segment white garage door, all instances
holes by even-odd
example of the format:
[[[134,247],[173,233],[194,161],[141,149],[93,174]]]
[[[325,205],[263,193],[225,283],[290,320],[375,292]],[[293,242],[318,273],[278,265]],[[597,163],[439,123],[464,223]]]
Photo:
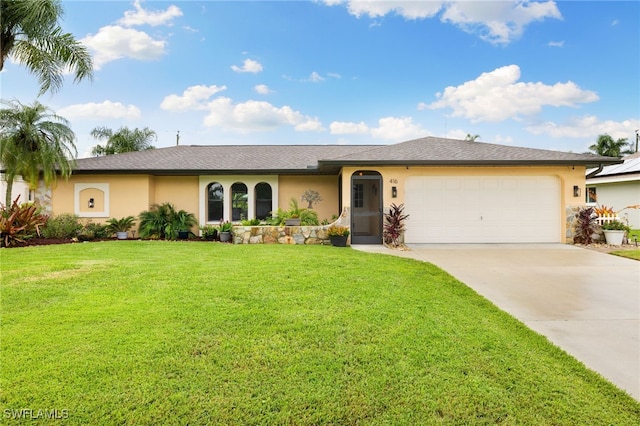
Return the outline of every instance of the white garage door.
[[[560,184],[557,178],[550,176],[525,177],[519,176],[478,176],[474,177],[438,176],[420,176],[407,179],[405,189],[405,211],[408,215],[405,237],[406,243],[512,243],[559,242],[561,225],[560,204]]]

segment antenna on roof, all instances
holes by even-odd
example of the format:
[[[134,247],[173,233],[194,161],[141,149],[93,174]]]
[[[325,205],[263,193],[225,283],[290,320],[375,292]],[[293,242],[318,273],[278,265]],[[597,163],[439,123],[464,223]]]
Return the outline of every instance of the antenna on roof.
[[[180,134],[179,136],[180,131],[178,129],[176,137],[176,146],[179,146]]]
[[[635,131],[636,135],[635,151],[637,154],[638,150],[639,133],[639,131],[640,129],[636,129]]]

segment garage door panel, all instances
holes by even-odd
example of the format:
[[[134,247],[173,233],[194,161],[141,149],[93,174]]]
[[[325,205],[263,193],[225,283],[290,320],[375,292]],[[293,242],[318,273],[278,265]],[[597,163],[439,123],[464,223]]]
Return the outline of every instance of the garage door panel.
[[[557,178],[550,176],[523,177],[519,176],[487,176],[465,177],[423,176],[409,178],[406,182],[405,189],[406,193],[405,210],[408,216],[405,240],[409,243],[486,243],[537,242],[558,242],[560,231],[560,186]]]

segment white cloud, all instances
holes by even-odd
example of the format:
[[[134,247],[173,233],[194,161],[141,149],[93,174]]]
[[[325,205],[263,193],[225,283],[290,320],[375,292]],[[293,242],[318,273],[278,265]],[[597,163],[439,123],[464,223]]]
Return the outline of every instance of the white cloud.
[[[250,59],[245,59],[242,68],[236,65],[232,65],[231,68],[233,71],[241,73],[260,73],[263,69],[262,65],[258,62]]]
[[[564,41],[550,41],[548,44],[549,47],[563,47],[564,45]]]
[[[296,131],[320,131],[324,130],[317,118],[306,116],[288,106],[277,107],[267,102],[251,100],[241,103],[234,104],[230,98],[219,97],[207,104],[208,115],[204,118],[205,126],[222,128],[226,130],[233,130],[245,133],[249,132],[273,130],[283,126],[293,126]]]
[[[393,141],[398,141],[412,139],[426,136],[430,133],[424,129],[420,125],[413,123],[412,117],[385,117],[378,120],[378,127],[370,127],[363,122],[356,123],[354,122],[341,122],[335,121],[330,124],[330,133],[334,135],[370,135],[375,138]]]
[[[481,75],[476,79],[466,82],[459,86],[448,86],[443,93],[436,93],[438,100],[430,104],[420,103],[418,109],[431,109],[452,108],[454,117],[464,117],[476,122],[486,121],[495,122],[506,120],[510,118],[515,119],[522,115],[532,115],[538,113],[544,106],[565,107],[575,107],[579,104],[597,101],[599,97],[595,92],[583,90],[573,82],[557,83],[551,86],[540,82],[518,82],[520,75],[520,68],[516,65],[509,65]]]
[[[106,100],[100,103],[94,103],[78,104],[72,105],[59,109],[56,113],[70,120],[117,119],[136,120],[141,118],[141,112],[139,108],[133,105],[125,105],[119,102],[114,102]]]
[[[443,22],[450,22],[465,31],[477,35],[484,40],[494,44],[506,44],[520,37],[526,26],[532,22],[542,20],[546,18],[563,19],[554,1],[533,2],[529,1],[508,2],[504,1],[494,1],[480,2],[462,1],[460,2],[453,2],[448,5],[441,18]]]
[[[370,129],[373,137],[392,141],[399,141],[412,139],[426,136],[429,133],[420,126],[414,123],[411,117],[386,117],[381,119],[378,121],[379,127]]]
[[[347,1],[347,8],[352,15],[359,17],[366,15],[372,18],[382,17],[391,13],[395,13],[407,19],[422,19],[434,16],[439,12],[445,3],[442,1],[414,1]],[[335,2],[326,2],[328,4],[338,4]]]
[[[315,72],[312,72],[307,81],[314,82],[320,82],[326,79],[323,77],[318,73],[314,71]]]
[[[142,0],[135,0],[133,4],[135,11],[126,11],[123,18],[118,21],[121,24],[128,27],[139,25],[149,25],[154,26],[165,25],[170,25],[172,19],[183,15],[182,11],[177,6],[173,5],[169,6],[166,10],[154,11],[149,11],[142,8]]]
[[[206,108],[206,102],[212,96],[227,89],[226,86],[220,86],[212,85],[210,86],[199,85],[195,86],[192,86],[186,89],[181,96],[173,94],[165,97],[160,106],[163,110],[174,111],[201,110]]]
[[[267,85],[263,84],[259,84],[259,85],[254,86],[254,90],[258,93],[264,95],[266,95],[272,93],[272,91]]]
[[[94,52],[93,57],[94,67],[97,71],[106,63],[122,58],[126,57],[138,60],[144,60],[148,61],[158,59],[164,55],[167,43],[166,41],[154,39],[144,32],[129,28],[125,28],[120,26],[106,26],[101,28],[96,35],[89,35],[81,40],[82,43]]]
[[[369,133],[369,129],[367,125],[363,122],[358,123],[348,122],[332,122],[329,127],[331,134],[365,134]]]
[[[350,0],[345,2],[349,13],[357,17],[366,16],[373,18],[379,18],[393,13],[411,20],[432,18],[440,15],[441,21],[450,23],[460,28],[464,31],[477,35],[484,40],[494,44],[506,44],[520,37],[526,26],[532,22],[543,20],[547,18],[563,19],[554,0],[542,1],[441,1],[370,1]],[[334,0],[325,0],[324,3],[331,6],[342,3]]]
[[[586,138],[595,141],[598,135],[606,133],[610,135],[615,139],[628,137],[629,141],[635,140],[635,129],[640,128],[640,120],[632,119],[621,121],[605,120],[601,120],[597,117],[592,115],[586,115],[581,117],[576,117],[563,124],[559,124],[552,122],[547,122],[540,124],[527,126],[526,130],[536,135],[547,135],[556,138]]]

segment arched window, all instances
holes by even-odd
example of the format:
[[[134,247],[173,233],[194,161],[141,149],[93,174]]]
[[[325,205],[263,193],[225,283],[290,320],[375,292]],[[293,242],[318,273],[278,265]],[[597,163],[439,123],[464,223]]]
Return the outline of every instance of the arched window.
[[[272,211],[272,188],[268,183],[262,182],[255,185],[255,195],[256,199],[255,210],[255,217],[258,219],[263,220],[270,216]]]
[[[214,182],[207,186],[208,200],[208,206],[207,221],[212,222],[216,222],[221,220],[224,216],[224,190],[222,185],[218,182]]]
[[[248,213],[248,191],[247,186],[243,183],[238,182],[233,184],[231,188],[232,194],[232,221],[236,221],[243,220],[247,219]]]

